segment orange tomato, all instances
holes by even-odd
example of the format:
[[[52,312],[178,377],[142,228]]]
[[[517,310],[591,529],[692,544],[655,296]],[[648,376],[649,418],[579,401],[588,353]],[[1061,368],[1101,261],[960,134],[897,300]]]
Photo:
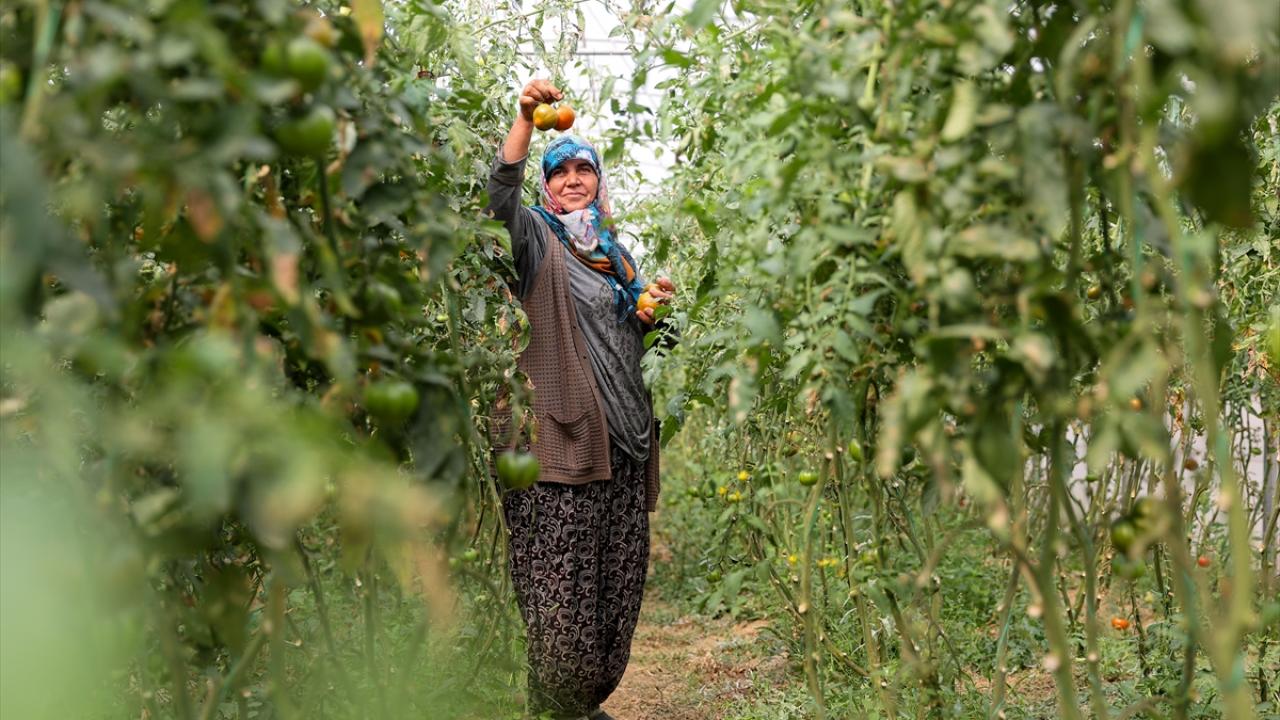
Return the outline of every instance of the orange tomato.
[[[644,291],[638,298],[636,306],[638,311],[652,310],[656,310],[659,304],[658,300],[653,297],[648,291]]]
[[[561,104],[557,110],[557,121],[554,128],[559,131],[565,131],[571,128],[574,123],[576,116],[574,109],[567,104]]]
[[[1121,617],[1113,617],[1111,620],[1111,625],[1115,630],[1122,631],[1127,630],[1131,624],[1128,619]]]
[[[537,106],[534,110],[532,119],[535,126],[538,130],[545,131],[552,129],[558,122],[559,115],[555,108],[548,104],[542,103]]]

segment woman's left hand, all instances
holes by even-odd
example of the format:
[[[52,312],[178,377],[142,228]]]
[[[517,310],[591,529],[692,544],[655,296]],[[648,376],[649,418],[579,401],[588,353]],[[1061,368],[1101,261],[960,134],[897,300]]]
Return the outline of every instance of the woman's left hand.
[[[660,277],[646,288],[646,292],[661,304],[668,306],[676,291],[676,287],[669,277]],[[649,308],[636,311],[636,316],[647,325],[655,324],[655,309]]]

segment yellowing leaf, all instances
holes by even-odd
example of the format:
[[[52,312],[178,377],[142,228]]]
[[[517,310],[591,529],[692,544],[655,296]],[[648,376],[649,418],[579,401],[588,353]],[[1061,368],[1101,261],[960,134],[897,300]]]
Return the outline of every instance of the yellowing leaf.
[[[365,56],[364,61],[366,66],[373,66],[376,50],[382,38],[384,31],[384,15],[381,0],[352,0],[352,15],[360,31],[365,50]]]

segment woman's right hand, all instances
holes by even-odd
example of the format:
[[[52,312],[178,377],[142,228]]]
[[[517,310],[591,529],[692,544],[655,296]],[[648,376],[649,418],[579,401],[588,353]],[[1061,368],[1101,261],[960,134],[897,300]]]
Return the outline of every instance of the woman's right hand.
[[[521,91],[519,101],[520,114],[527,122],[532,122],[534,109],[540,104],[545,103],[549,104],[561,100],[564,96],[562,91],[548,81],[540,79],[532,79]]]

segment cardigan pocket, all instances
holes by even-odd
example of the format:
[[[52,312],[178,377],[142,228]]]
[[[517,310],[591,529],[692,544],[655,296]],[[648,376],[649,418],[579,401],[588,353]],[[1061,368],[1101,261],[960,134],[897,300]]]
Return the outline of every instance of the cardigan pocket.
[[[550,449],[554,446],[558,451],[549,453],[548,457],[553,459],[554,469],[571,476],[584,474],[590,470],[593,464],[591,453],[592,413],[584,409],[570,418],[563,412],[548,412],[547,419],[551,421],[542,430],[542,436],[538,439]]]

